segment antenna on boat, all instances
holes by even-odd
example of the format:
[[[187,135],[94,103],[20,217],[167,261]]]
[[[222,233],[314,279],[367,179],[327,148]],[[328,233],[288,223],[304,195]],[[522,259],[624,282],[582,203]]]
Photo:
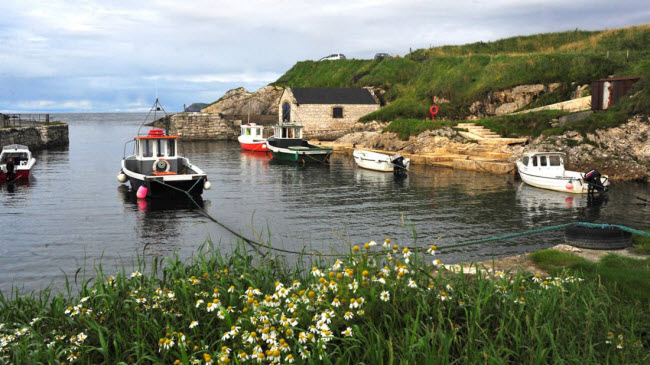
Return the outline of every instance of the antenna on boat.
[[[157,96],[153,105],[145,118],[139,127],[137,135],[140,135],[140,131],[151,114],[153,111],[154,115],[154,119],[153,121],[154,123],[157,119],[157,111],[162,111],[164,114],[166,129],[165,133],[169,136],[169,122],[170,122],[167,117],[167,114],[164,108],[160,102],[159,101]]]

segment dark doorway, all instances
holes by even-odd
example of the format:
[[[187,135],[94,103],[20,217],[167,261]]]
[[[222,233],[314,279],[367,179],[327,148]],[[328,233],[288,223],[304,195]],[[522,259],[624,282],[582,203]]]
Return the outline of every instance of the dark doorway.
[[[290,123],[290,115],[291,107],[289,102],[284,102],[282,106],[282,119],[283,123]]]

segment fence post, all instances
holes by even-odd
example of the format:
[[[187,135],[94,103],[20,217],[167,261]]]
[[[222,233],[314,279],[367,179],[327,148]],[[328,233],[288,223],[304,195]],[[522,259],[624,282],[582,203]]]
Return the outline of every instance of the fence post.
[[[45,114],[45,123],[48,124],[49,124],[50,120],[50,116],[49,114]]]

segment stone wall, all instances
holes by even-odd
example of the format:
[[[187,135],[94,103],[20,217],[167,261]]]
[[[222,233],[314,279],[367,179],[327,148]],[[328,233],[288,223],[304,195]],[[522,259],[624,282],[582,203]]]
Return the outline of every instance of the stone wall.
[[[236,139],[240,132],[239,127],[242,121],[234,121],[223,118],[220,114],[198,113],[177,113],[171,117],[170,134],[179,136],[185,140],[227,140]]]
[[[22,127],[0,128],[0,147],[13,144],[20,144],[25,145],[32,151],[55,147],[67,146],[69,144],[68,125],[64,123],[58,123],[56,124],[40,125],[36,127]]]
[[[316,139],[326,141],[332,141],[345,135],[351,132],[361,116],[362,116],[379,109],[379,104],[339,104],[335,105],[325,104],[307,104],[297,105],[293,97],[290,92],[284,92],[278,105],[279,111],[278,122],[282,122],[282,105],[286,102],[291,103],[291,122],[304,125],[303,138],[308,139]],[[343,107],[343,118],[332,118],[334,107]]]

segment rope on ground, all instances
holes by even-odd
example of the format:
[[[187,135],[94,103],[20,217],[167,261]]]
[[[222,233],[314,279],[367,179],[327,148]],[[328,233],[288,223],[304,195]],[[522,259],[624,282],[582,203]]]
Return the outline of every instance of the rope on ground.
[[[650,232],[639,230],[622,225],[610,224],[603,224],[583,222],[568,223],[515,233],[475,240],[461,242],[444,245],[436,245],[438,249],[451,248],[495,241],[503,240],[560,229],[573,225],[578,226],[603,229],[613,227],[641,236],[650,237]],[[289,250],[268,245],[249,238],[240,233],[235,231],[209,214],[204,208],[200,206],[189,192],[175,187],[158,180],[154,181],[181,192],[185,193],[188,197],[203,214],[210,220],[219,225],[234,235],[251,245],[277,252],[289,254],[328,257],[339,257],[344,254],[327,254],[318,252]],[[410,250],[415,251],[426,251],[429,247],[405,247]],[[369,255],[382,255],[386,252],[368,252]]]

